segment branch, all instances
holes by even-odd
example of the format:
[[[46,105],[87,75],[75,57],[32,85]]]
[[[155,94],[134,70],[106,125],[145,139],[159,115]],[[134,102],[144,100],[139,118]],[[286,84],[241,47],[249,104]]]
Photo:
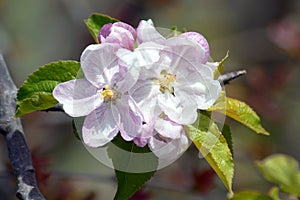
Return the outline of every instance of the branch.
[[[17,183],[17,190],[16,195],[18,199],[25,200],[43,200],[45,199],[39,190],[36,179],[35,175],[35,171],[33,166],[30,152],[26,142],[20,118],[15,118],[14,115],[16,108],[16,97],[17,89],[9,73],[1,51],[0,52],[0,133],[5,137],[5,141],[7,145],[9,156],[14,173]]]
[[[231,81],[241,76],[246,74],[246,70],[240,70],[238,71],[230,72],[222,75],[218,78],[219,82],[223,85],[229,84]]]

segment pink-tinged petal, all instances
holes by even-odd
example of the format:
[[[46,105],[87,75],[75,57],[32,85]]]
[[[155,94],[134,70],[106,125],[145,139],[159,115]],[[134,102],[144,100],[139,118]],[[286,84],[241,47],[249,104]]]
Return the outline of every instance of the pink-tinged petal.
[[[144,119],[141,111],[134,99],[130,96],[128,96],[128,100],[129,112],[130,114],[133,118],[135,123],[139,126],[144,121],[145,121]]]
[[[212,106],[213,104],[219,96],[222,88],[221,87],[220,83],[216,80],[208,79],[204,76],[205,77],[202,76],[198,73],[194,73],[184,80],[182,77],[180,80],[181,84],[177,84],[174,90],[175,96],[180,99],[183,103],[186,99],[190,99],[196,102],[197,104],[197,108],[200,109],[206,109]]]
[[[117,44],[119,47],[124,48],[131,50],[133,50],[134,46],[134,43],[136,39],[136,34],[135,29],[131,26],[123,22],[117,22],[113,24],[107,24],[102,27],[99,33],[98,38],[99,42],[102,43],[110,43]]]
[[[93,45],[89,45],[83,52],[80,59],[81,61],[81,66],[85,76],[89,82],[90,81],[95,87],[101,88],[105,84],[111,85],[111,82],[114,76],[120,71],[117,58],[114,52],[117,50],[115,45],[111,44],[97,44]]]
[[[120,116],[118,112],[115,108],[108,104],[104,104],[95,110],[91,113],[85,118],[82,130],[82,135],[84,143],[91,147],[99,147],[104,145],[111,141],[117,134],[119,130]]]
[[[147,42],[142,44],[132,52],[128,50],[124,49],[120,49],[118,50],[117,55],[119,59],[119,64],[122,66],[126,66],[128,67],[128,71],[123,81],[119,84],[120,86],[120,90],[125,91],[130,89],[136,82],[140,76],[140,71],[143,67],[147,68],[151,68],[155,63],[159,61],[160,57],[159,55],[162,49],[166,47],[151,42]]]
[[[214,72],[215,72],[215,69],[216,71],[219,64],[219,62],[207,62],[206,65],[208,67]]]
[[[124,95],[126,96],[122,96],[122,98],[116,105],[116,106],[119,111],[121,116],[121,120],[120,127],[119,127],[121,135],[124,140],[129,141],[133,140],[137,135],[141,133],[142,127],[143,118],[142,114],[138,108],[134,101],[131,97]]]
[[[183,102],[177,97],[176,97],[171,94],[166,92],[167,93],[158,95],[158,104],[163,112],[173,121],[179,124],[185,125],[190,124],[192,124],[197,118],[197,106],[196,102],[193,101],[193,99],[186,98]]]
[[[111,32],[112,23],[108,23],[108,24],[103,25],[99,32],[98,37],[98,39],[99,43],[103,43],[103,41],[101,41],[101,37],[105,39],[106,38],[108,37]]]
[[[123,80],[118,83],[119,90],[123,92],[129,91],[131,87],[135,84],[139,77],[139,74],[140,68],[136,67],[133,67],[133,52],[130,51],[126,49],[119,49],[117,53],[118,58],[119,58],[118,62],[121,67],[125,69],[126,69],[126,73],[122,73],[124,77]]]
[[[117,22],[113,24],[113,26],[120,27],[121,27],[127,30],[132,34],[130,35],[134,38],[132,39],[136,39],[137,35],[136,30],[130,25],[126,23],[122,22]]]
[[[133,141],[138,147],[143,147],[147,145],[148,143],[148,138],[137,136],[139,137],[134,138]]]
[[[140,71],[140,69],[138,68],[132,68],[128,70],[126,74],[124,74],[124,78],[120,81],[119,81],[117,85],[118,85],[118,89],[123,93],[125,93],[129,91],[137,81],[139,77]]]
[[[160,161],[174,161],[180,157],[186,150],[189,146],[189,141],[186,135],[181,133],[181,137],[177,139],[169,140],[165,140],[159,136],[155,136],[150,138],[148,144],[149,147],[154,154],[158,157]]]
[[[171,121],[171,120],[167,118],[163,119],[162,118],[158,118],[155,122],[155,129],[158,133],[164,137],[174,139],[180,138],[181,135],[183,131],[183,126]]]
[[[150,66],[159,61],[160,57],[160,52],[166,47],[153,42],[148,42],[142,44],[132,52],[125,49],[119,49],[117,53],[117,57],[119,58],[119,62],[121,62],[124,66],[128,66],[128,68],[134,67],[138,68]]]
[[[130,94],[137,104],[140,110],[142,111],[145,122],[149,122],[153,120],[153,118],[159,115],[161,111],[160,110],[157,104],[157,97],[160,93],[159,88],[159,84],[154,83],[152,80],[144,80],[146,81],[141,80],[143,81],[138,81],[131,89],[129,93]]]
[[[177,64],[173,63],[173,71],[176,75],[176,78],[177,82],[182,84],[183,81],[186,84],[192,83],[200,81],[200,82],[205,79],[212,80],[214,79],[214,74],[212,68],[207,65],[208,64],[204,64],[197,62],[190,62],[183,57],[181,59],[179,58]],[[196,76],[197,79],[192,79],[191,81],[190,77],[191,75],[194,76]]]
[[[146,42],[155,42],[161,44],[166,40],[155,28],[151,19],[150,19],[146,21],[144,20],[140,21],[140,22],[137,28],[137,39],[140,44]]]
[[[194,42],[202,47],[205,52],[205,56],[202,61],[202,63],[206,63],[208,60],[210,56],[210,50],[209,45],[205,37],[202,35],[196,32],[188,32],[184,33],[178,36],[179,37],[187,38],[188,39]]]
[[[201,63],[199,68],[196,68],[188,63],[184,62],[181,62],[181,65],[176,68],[176,78],[175,87],[179,86],[188,88],[190,86],[195,84],[199,86],[199,88],[202,84],[204,88],[207,83],[207,81],[212,81],[213,79],[213,72],[210,68],[205,65],[202,64]]]
[[[203,64],[203,60],[205,56],[205,53],[201,46],[195,44],[194,42],[184,38],[176,37],[171,37],[173,38],[169,38],[166,42],[166,46],[170,47],[169,48],[164,50],[161,56],[163,57],[165,56],[170,58],[172,62],[170,65],[171,68],[176,71],[177,70],[176,68],[181,66],[183,62],[185,66],[186,65],[189,65],[195,68],[199,67],[199,65]]]
[[[207,109],[213,105],[220,95],[222,88],[219,81],[218,80],[215,80],[208,82],[206,86],[207,86],[206,92],[205,95],[198,95],[197,98],[198,109],[206,110]]]
[[[145,121],[143,125],[142,124],[142,129],[141,134],[137,135],[138,136],[134,138],[134,142],[137,146],[142,147],[144,147],[148,142],[149,138],[153,136],[154,130],[154,125],[156,117],[149,121]]]
[[[68,114],[73,117],[86,116],[102,104],[102,99],[100,98],[100,94],[97,88],[93,86],[90,82],[85,79],[77,79],[73,80],[59,84],[55,87],[53,93],[54,98],[58,100],[63,106],[64,111]]]

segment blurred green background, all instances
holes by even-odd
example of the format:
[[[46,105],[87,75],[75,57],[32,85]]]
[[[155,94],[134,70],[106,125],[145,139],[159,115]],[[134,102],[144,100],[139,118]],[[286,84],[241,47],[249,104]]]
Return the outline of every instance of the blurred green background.
[[[246,69],[248,74],[226,86],[227,95],[243,100],[253,107],[261,116],[264,127],[271,133],[269,137],[258,135],[239,124],[228,119],[227,123],[231,125],[235,152],[234,157],[236,166],[234,182],[234,191],[249,189],[265,192],[271,187],[262,178],[255,166],[254,162],[274,153],[286,153],[300,161],[300,91],[300,1],[294,0],[197,0],[135,0],[88,0],[84,1],[78,0],[29,0],[25,1],[9,0],[0,0],[0,47],[15,82],[19,87],[27,76],[40,66],[53,61],[71,59],[78,60],[85,46],[94,43],[83,22],[93,12],[104,13],[136,26],[141,19],[152,19],[157,27],[172,28],[175,24],[179,30],[184,29],[201,33],[208,39],[213,60],[221,60],[229,49],[231,55],[225,64],[225,72]],[[70,199],[87,200],[112,199],[116,188],[112,170],[104,166],[93,158],[73,135],[70,118],[64,114],[36,112],[22,117],[27,140],[32,151],[35,164],[37,169],[40,186],[47,199],[61,200]],[[179,160],[172,165],[159,171],[153,179],[134,199],[226,199],[226,189],[210,170],[204,159],[198,158],[195,148],[191,147]],[[14,199],[14,179],[9,171],[6,147],[0,137],[0,200]]]

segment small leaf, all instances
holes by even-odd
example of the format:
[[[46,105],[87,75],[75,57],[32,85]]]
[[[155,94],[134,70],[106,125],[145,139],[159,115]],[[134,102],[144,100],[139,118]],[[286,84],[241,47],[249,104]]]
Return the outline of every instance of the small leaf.
[[[240,192],[235,194],[230,200],[273,200],[270,196],[256,192],[248,191],[243,191],[245,192]]]
[[[151,151],[147,146],[142,148],[137,146],[132,142],[124,141],[120,135],[117,135],[114,139],[108,146],[108,151],[109,155],[113,162],[118,183],[118,188],[114,198],[114,200],[125,200],[129,198],[143,186],[154,174],[158,166],[158,159]]]
[[[292,194],[296,195],[300,198],[300,176],[299,165],[297,161],[293,158],[289,156],[280,154],[277,154],[270,156],[262,161],[257,162],[257,166],[263,175],[265,179],[271,182],[279,185],[282,190],[283,191]]]
[[[30,113],[34,111],[47,109],[59,103],[52,97],[52,92],[56,85],[60,83],[75,79],[80,68],[80,63],[76,61],[58,61],[40,67],[37,71],[30,75],[20,88],[17,94],[17,105],[16,116],[18,117],[25,114]]]
[[[229,52],[228,50],[225,56],[222,60],[218,62],[217,68],[214,72],[214,78],[215,80],[219,78],[218,77],[224,72],[224,65],[223,65],[225,61],[226,61],[229,56]]]
[[[99,32],[103,25],[110,23],[113,23],[119,21],[119,20],[113,18],[106,15],[95,13],[88,17],[90,18],[84,20],[84,21],[90,32],[96,43],[99,43],[98,38],[98,36]]]
[[[187,134],[210,165],[215,171],[226,187],[231,194],[232,192],[232,181],[234,173],[234,165],[232,156],[231,151],[228,145],[226,140],[219,130],[216,124],[212,122],[210,118],[202,114],[199,114],[199,122],[198,127],[194,125],[189,125],[185,127]]]
[[[181,34],[183,32],[178,31],[178,30],[177,26],[174,26],[170,28],[169,32],[164,33],[165,38],[168,38],[175,37]]]
[[[254,131],[259,134],[269,135],[269,133],[261,126],[261,122],[259,117],[251,107],[245,103],[241,101],[231,98],[227,97],[225,101],[223,100],[216,101],[216,102],[213,106],[208,109],[210,111],[215,111],[220,112],[227,115],[227,116],[232,118],[237,121],[243,124]],[[221,99],[222,97],[222,93],[220,97]]]

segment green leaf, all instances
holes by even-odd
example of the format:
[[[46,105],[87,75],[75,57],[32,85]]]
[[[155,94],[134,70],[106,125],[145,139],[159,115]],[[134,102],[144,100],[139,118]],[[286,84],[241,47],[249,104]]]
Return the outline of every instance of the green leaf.
[[[273,200],[270,196],[256,192],[248,191],[243,191],[245,192],[240,192],[235,194],[230,200]]]
[[[280,154],[276,154],[271,156],[270,156],[262,161],[257,162],[257,166],[260,171],[263,175],[265,179],[271,182],[279,185],[282,190],[283,191],[292,194],[296,195],[300,198],[300,176],[299,165],[297,161],[293,158],[289,156]]]
[[[190,138],[207,161],[217,174],[224,184],[228,190],[232,195],[232,181],[234,173],[234,165],[232,156],[231,151],[228,145],[226,140],[222,134],[219,130],[216,124],[208,117],[204,115],[199,113],[198,118],[198,124],[194,125],[189,125],[185,127],[186,132]]]
[[[158,166],[158,158],[152,153],[150,149],[146,146],[142,148],[137,146],[132,142],[123,141],[125,140],[119,135],[114,138],[114,140],[108,145],[108,151],[109,155],[113,162],[118,183],[117,191],[115,195],[114,200],[125,200],[129,198],[143,186],[154,174]]]
[[[103,25],[110,23],[113,23],[119,21],[119,20],[113,18],[106,15],[95,13],[88,17],[90,18],[84,20],[84,21],[90,32],[96,43],[99,43],[98,38],[98,36],[99,32]]]
[[[279,193],[279,188],[278,187],[274,187],[270,189],[272,190],[269,191],[269,196],[274,200],[280,200]]]
[[[230,128],[227,124],[224,124],[222,131],[222,134],[226,140],[227,143],[229,148],[232,155],[232,156],[234,155],[233,151],[233,147],[232,136]]]
[[[222,60],[218,62],[217,68],[214,72],[214,78],[215,80],[219,78],[218,77],[224,72],[224,65],[223,65],[225,61],[226,61],[229,56],[229,52],[228,50],[225,56]]]
[[[261,122],[259,117],[251,107],[245,103],[241,101],[232,98],[228,98],[228,96],[225,101],[225,96],[222,97],[222,93],[220,97],[217,101],[213,106],[208,109],[210,111],[216,111],[225,114],[235,120],[243,124],[254,131],[259,134],[268,135],[270,134],[261,126]]]
[[[59,103],[52,97],[52,92],[56,85],[60,83],[75,79],[80,68],[80,63],[76,61],[58,61],[40,67],[37,71],[30,75],[20,88],[17,94],[17,103],[16,116],[18,117],[25,114],[33,112],[39,110],[43,110],[51,107]]]

